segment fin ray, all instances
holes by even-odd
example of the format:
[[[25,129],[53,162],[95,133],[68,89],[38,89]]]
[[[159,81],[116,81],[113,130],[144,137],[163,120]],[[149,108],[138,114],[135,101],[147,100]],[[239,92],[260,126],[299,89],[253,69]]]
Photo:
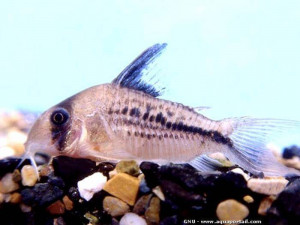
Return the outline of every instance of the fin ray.
[[[120,85],[121,87],[125,87],[136,90],[141,91],[154,97],[161,96],[165,88],[160,86],[156,76],[156,71],[154,70],[156,59],[160,56],[168,44],[164,43],[162,44],[156,44],[151,47],[147,49],[139,56],[119,74],[117,78],[116,78],[111,82],[114,84]]]
[[[267,144],[284,134],[290,132],[295,129],[300,131],[300,122],[288,120],[270,119],[259,119],[245,117],[241,118],[232,118],[232,124],[233,132],[229,136],[233,143],[231,150],[227,152],[226,156],[233,162],[250,172],[257,174],[261,172],[269,176],[285,175],[288,173],[293,173],[300,174],[300,171],[286,167],[277,160],[271,150],[267,148]]]

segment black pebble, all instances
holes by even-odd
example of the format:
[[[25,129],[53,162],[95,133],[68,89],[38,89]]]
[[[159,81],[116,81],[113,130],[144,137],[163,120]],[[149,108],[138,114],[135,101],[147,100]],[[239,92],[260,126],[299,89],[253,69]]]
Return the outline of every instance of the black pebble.
[[[151,162],[142,162],[140,166],[141,171],[144,173],[145,177],[145,179],[149,188],[153,188],[159,184],[159,178],[160,180],[159,171],[159,165]]]
[[[113,170],[115,168],[115,164],[108,162],[101,162],[98,166],[97,164],[96,170],[97,172],[101,172],[102,173],[109,178],[109,172]]]
[[[175,202],[181,203],[183,205],[188,205],[201,204],[205,202],[204,198],[201,195],[192,193],[186,190],[178,184],[172,181],[167,180],[163,180],[160,182],[163,193],[166,197]]]
[[[162,221],[160,221],[159,225],[176,225],[180,224],[179,221],[178,216],[176,215],[174,215],[172,216],[164,218]]]
[[[64,156],[60,156],[53,158],[52,162],[53,166],[55,175],[60,177],[67,183],[72,186],[73,184],[77,184],[77,180],[78,181],[95,172],[96,168],[96,163],[93,161],[88,159],[84,159],[72,158]]]
[[[22,160],[23,159],[17,158],[5,158],[7,159],[0,160],[0,178],[2,178],[6,173],[13,172],[17,167]],[[17,168],[20,168],[25,165],[29,165],[30,164],[30,160],[29,159],[25,159],[23,163]]]
[[[281,212],[282,216],[289,220],[290,222],[295,221],[300,221],[300,179],[297,179],[291,183],[280,193],[278,197],[273,203],[270,212],[278,211]]]
[[[300,157],[300,147],[293,145],[295,146],[288,147],[283,150],[282,157],[286,159],[290,159],[294,157],[295,156]]]
[[[179,183],[189,190],[194,190],[198,188],[202,185],[204,179],[203,178],[199,173],[196,172],[198,171],[191,166],[187,164],[170,164],[168,165],[164,165],[160,167],[160,172],[163,178],[169,179]]]
[[[32,206],[40,206],[42,207],[50,205],[50,204],[59,199],[63,196],[63,190],[56,186],[51,185],[47,183],[38,183],[31,189],[32,188],[27,188],[21,191],[22,201],[26,204]]]
[[[246,195],[249,191],[247,188],[247,183],[243,176],[240,174],[235,173],[231,172],[221,174],[215,182],[215,187],[212,191],[214,192],[214,197],[219,197],[220,201],[224,200],[228,198],[232,198],[239,199]]]

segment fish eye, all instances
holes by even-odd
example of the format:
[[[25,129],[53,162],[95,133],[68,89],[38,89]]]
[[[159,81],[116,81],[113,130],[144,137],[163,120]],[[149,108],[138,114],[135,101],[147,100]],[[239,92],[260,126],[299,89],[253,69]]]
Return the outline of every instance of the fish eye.
[[[69,114],[66,110],[62,109],[57,109],[59,110],[56,110],[52,113],[51,118],[51,122],[56,125],[62,125],[66,123],[69,118]]]

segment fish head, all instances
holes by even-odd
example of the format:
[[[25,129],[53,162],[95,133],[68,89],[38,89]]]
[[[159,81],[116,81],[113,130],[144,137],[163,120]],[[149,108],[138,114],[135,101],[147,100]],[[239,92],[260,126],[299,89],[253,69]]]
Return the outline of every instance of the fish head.
[[[75,150],[77,150],[79,143],[83,137],[82,126],[82,121],[78,115],[74,111],[71,104],[72,99],[68,99],[63,102],[57,105],[52,107],[43,113],[36,121],[32,127],[29,133],[27,140],[25,144],[26,154],[30,156],[34,155],[36,152],[40,152],[45,153],[51,156],[64,155],[68,155],[76,157],[79,152]]]

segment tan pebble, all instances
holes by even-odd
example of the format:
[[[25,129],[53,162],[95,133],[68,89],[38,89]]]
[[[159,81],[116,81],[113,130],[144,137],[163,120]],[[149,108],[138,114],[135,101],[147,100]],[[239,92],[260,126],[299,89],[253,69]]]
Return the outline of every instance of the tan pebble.
[[[289,167],[290,167],[300,170],[300,158],[296,156],[295,156],[290,159],[283,159],[281,160],[283,164]]]
[[[23,203],[21,203],[20,206],[21,211],[25,213],[30,212],[31,212],[32,208],[29,206]]]
[[[116,171],[119,173],[126,173],[133,176],[138,176],[139,174],[139,167],[136,161],[132,160],[127,160],[129,161],[123,160],[119,162],[118,162],[116,166]]]
[[[50,165],[42,165],[38,167],[39,171],[39,175],[42,177],[45,176],[49,176],[51,172],[52,173],[54,171],[52,166]]]
[[[134,205],[139,188],[139,186],[140,180],[125,173],[118,173],[111,179],[106,183],[103,189],[107,192],[114,196],[119,198],[127,203],[132,206]]]
[[[0,193],[0,205],[4,200],[4,194]]]
[[[133,211],[131,211],[139,215],[144,215],[144,214],[146,210],[149,205],[151,199],[153,195],[151,194],[147,194],[149,195],[144,195],[139,198],[134,206]]]
[[[262,200],[260,203],[258,210],[258,214],[263,215],[263,216],[267,215],[267,211],[271,206],[274,200],[276,199],[275,196],[268,196],[263,199]]]
[[[220,220],[242,220],[248,216],[249,212],[248,208],[244,205],[237,201],[233,199],[228,199],[218,204],[216,212],[217,216],[219,219]]]
[[[125,213],[129,211],[129,207],[126,203],[119,199],[114,197],[108,196],[104,198],[103,203],[103,207],[105,211],[113,217],[116,217],[124,215]]]
[[[160,211],[160,199],[157,197],[153,197],[150,202],[149,208],[146,210],[145,215],[145,217],[148,225],[149,224],[153,225],[155,224],[159,224],[160,219],[159,215]]]
[[[243,197],[243,200],[248,203],[253,203],[254,201],[254,199],[249,195],[247,195]]]
[[[213,153],[208,156],[218,161],[225,167],[230,167],[234,165],[233,163],[229,161],[223,153],[218,152],[214,153]]]
[[[10,202],[14,204],[17,204],[21,202],[21,194],[17,192],[13,193],[12,193],[10,198]]]
[[[17,183],[21,181],[22,177],[21,176],[20,170],[19,169],[15,169],[13,172],[13,181]]]
[[[48,205],[47,210],[50,214],[55,215],[60,215],[64,213],[65,212],[65,208],[63,203],[59,200],[57,200],[57,201],[53,203],[49,206]]]
[[[109,173],[109,178],[111,179],[112,178],[118,173],[116,169],[115,169],[111,171],[109,171],[108,175]]]
[[[19,189],[19,184],[15,183],[13,180],[13,175],[12,173],[8,173],[3,177],[2,178],[0,182],[0,192],[3,193],[9,193],[14,191],[18,189]]]
[[[268,195],[276,195],[283,191],[283,190],[286,186],[288,182],[289,181],[282,177],[274,177],[270,178],[266,178],[262,179],[256,178],[251,178],[247,183],[248,188],[255,192]]]
[[[63,202],[65,206],[66,210],[70,211],[71,210],[72,210],[74,205],[72,200],[70,200],[70,198],[66,195],[65,195],[62,200],[63,200]]]
[[[29,165],[26,165],[21,169],[22,183],[25,186],[34,186],[38,179],[38,175],[37,172],[33,166]]]
[[[89,219],[89,224],[87,225],[98,225],[99,223],[99,219],[95,216],[89,212],[88,212],[84,214],[84,216],[88,221]]]

